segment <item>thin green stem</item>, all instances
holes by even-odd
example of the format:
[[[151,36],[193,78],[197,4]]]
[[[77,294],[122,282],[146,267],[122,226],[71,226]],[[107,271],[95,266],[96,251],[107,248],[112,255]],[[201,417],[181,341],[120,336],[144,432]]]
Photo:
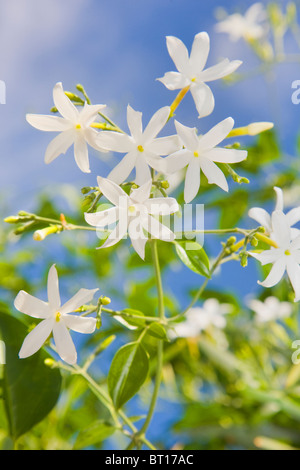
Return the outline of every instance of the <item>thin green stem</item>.
[[[143,438],[148,428],[153,416],[155,408],[159,393],[161,381],[163,362],[163,341],[159,340],[157,348],[157,362],[156,373],[153,392],[148,412],[145,420],[141,429],[133,438],[127,449],[129,450],[136,447],[137,443],[139,439]],[[165,320],[164,298],[159,259],[157,245],[157,241],[152,239],[151,244],[152,259],[153,261],[158,297],[158,315],[162,322]]]
[[[198,290],[190,303],[185,309],[184,311],[175,317],[171,317],[173,321],[183,317],[195,304],[199,299],[202,295],[208,283],[217,267],[220,265],[223,260],[224,257],[227,256],[226,249],[226,247],[224,247],[216,259],[212,266],[210,270],[210,277],[206,278],[202,285],[201,286]]]

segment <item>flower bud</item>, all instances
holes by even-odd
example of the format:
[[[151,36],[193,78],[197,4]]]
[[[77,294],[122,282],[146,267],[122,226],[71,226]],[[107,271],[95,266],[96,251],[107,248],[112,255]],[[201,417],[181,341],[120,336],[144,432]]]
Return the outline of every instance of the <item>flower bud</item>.
[[[164,189],[168,189],[170,186],[168,181],[166,180],[161,182],[161,187]]]
[[[55,359],[50,358],[46,358],[44,361],[44,363],[47,367],[54,368],[56,365],[56,361],[53,360]]]
[[[33,239],[36,241],[40,241],[44,240],[47,236],[51,234],[56,233],[60,230],[61,230],[61,227],[56,225],[53,225],[40,230],[35,231],[33,235]]]
[[[274,127],[274,123],[270,122],[255,122],[257,123],[253,123],[248,126],[248,132],[250,136],[254,136],[261,133],[271,129]]]
[[[111,303],[111,299],[109,297],[103,296],[105,297],[101,297],[101,304],[104,305],[109,305]]]
[[[241,256],[241,260],[240,262],[242,267],[247,267],[248,263],[248,255],[245,253],[244,252]]]
[[[12,224],[20,222],[20,218],[17,216],[10,216],[6,218],[5,217],[4,222]]]

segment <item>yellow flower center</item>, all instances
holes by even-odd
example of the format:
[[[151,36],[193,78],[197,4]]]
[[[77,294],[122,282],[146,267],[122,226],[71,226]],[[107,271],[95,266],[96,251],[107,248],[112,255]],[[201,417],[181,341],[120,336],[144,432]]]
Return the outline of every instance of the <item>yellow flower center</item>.
[[[144,149],[142,145],[138,145],[137,149],[141,152],[144,152]]]
[[[59,322],[61,317],[61,313],[60,312],[56,312],[55,317],[55,321],[58,322]]]
[[[288,255],[292,255],[291,254],[289,250],[286,250],[285,253],[285,255],[290,256]]]
[[[199,154],[196,150],[194,153],[194,157],[199,157]]]
[[[81,124],[76,124],[75,128],[78,130],[81,129]]]
[[[133,206],[129,206],[128,211],[133,214],[133,212],[134,214],[136,210],[135,206],[131,205]]]
[[[193,77],[191,80],[191,82],[196,82],[196,77]]]

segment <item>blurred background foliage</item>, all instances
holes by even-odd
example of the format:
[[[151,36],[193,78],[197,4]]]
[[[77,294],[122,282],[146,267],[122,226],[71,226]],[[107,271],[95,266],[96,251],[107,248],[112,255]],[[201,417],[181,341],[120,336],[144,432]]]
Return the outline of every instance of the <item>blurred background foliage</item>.
[[[300,365],[292,364],[293,342],[299,338],[299,304],[293,304],[293,314],[284,320],[258,324],[246,303],[249,296],[263,300],[272,294],[282,301],[291,301],[290,286],[286,280],[269,290],[257,287],[256,281],[264,276],[263,270],[251,259],[245,268],[236,260],[223,265],[209,283],[200,301],[211,297],[233,305],[233,311],[227,318],[227,324],[223,331],[212,326],[195,338],[178,338],[164,343],[163,381],[160,396],[148,436],[158,448],[191,449],[256,449],[279,450],[300,449]],[[25,332],[33,326],[33,319],[24,318],[13,308],[13,301],[20,288],[45,299],[46,278],[55,251],[62,293],[68,298],[81,287],[99,288],[100,294],[112,298],[111,308],[115,310],[127,308],[138,310],[149,316],[157,315],[157,299],[154,276],[149,253],[144,263],[130,248],[128,240],[108,249],[96,251],[99,241],[93,232],[71,231],[51,235],[41,242],[33,241],[32,234],[44,224],[27,226],[4,224],[0,224],[0,287],[2,330],[11,359],[0,370],[2,397],[0,401],[0,446],[2,450],[14,448],[38,450],[123,448],[128,444],[123,435],[111,428],[108,411],[97,399],[93,389],[81,375],[65,370],[52,369],[44,365],[44,358],[56,355],[47,348],[19,365],[16,356]],[[300,203],[299,146],[300,139],[296,132],[288,155],[282,144],[275,121],[275,128],[258,136],[239,139],[239,145],[249,151],[247,160],[233,167],[238,174],[249,179],[250,184],[237,184],[229,174],[230,192],[226,195],[203,179],[196,203],[205,203],[206,228],[255,227],[255,223],[246,216],[253,205],[273,210],[275,203],[274,185],[283,189],[287,208]],[[173,245],[160,242],[158,246],[163,276],[166,311],[168,316],[175,316],[184,309],[205,278],[189,269],[179,258]],[[99,384],[105,384],[111,360],[119,347],[135,339],[137,334],[103,312],[102,327],[91,337],[76,337],[80,363],[84,362],[98,344],[112,336],[112,342],[97,355],[90,368],[90,373]],[[35,206],[31,211],[40,216],[59,220],[61,212],[69,223],[82,225],[87,200],[78,187],[67,184],[36,194]],[[148,378],[138,394],[126,406],[127,413],[137,424],[144,418],[151,396],[156,366],[156,338],[148,334],[143,342],[151,360]],[[205,238],[205,250],[210,260],[216,257],[224,237],[213,235]],[[53,402],[49,411],[49,400],[46,395],[36,410],[36,399],[46,387]],[[286,10],[278,10],[273,31],[282,31],[276,22],[284,21]],[[9,205],[6,195],[2,195],[1,218],[7,217]],[[171,193],[183,202],[182,182]],[[271,70],[274,64],[263,59],[262,63]]]

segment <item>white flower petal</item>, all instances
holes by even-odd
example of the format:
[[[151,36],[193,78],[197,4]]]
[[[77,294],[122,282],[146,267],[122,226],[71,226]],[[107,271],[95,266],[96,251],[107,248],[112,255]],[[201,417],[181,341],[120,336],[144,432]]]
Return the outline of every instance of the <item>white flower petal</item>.
[[[93,213],[85,213],[84,216],[87,223],[95,227],[105,227],[110,225],[114,223],[118,220],[119,216],[119,208],[117,207],[112,207],[112,208],[101,211],[100,211]]]
[[[112,231],[109,236],[101,247],[99,247],[100,249],[110,247],[116,244],[127,235],[127,228],[128,226],[125,220],[121,220]]]
[[[187,168],[185,179],[184,194],[184,199],[186,203],[190,202],[196,197],[200,187],[200,167],[198,162],[196,158],[192,159]]]
[[[262,282],[257,282],[264,287],[272,287],[278,283],[282,278],[285,272],[286,268],[286,262],[285,257],[281,257],[276,261],[272,267],[270,272],[266,279]]]
[[[144,259],[145,257],[145,246],[148,239],[144,236],[142,236],[136,233],[136,225],[131,223],[130,223],[128,227],[129,236],[131,240],[132,245],[134,249],[141,258]]]
[[[197,150],[198,150],[199,144],[199,137],[198,137],[196,132],[196,128],[191,128],[186,126],[175,120],[175,125],[178,135],[182,142],[185,148],[193,152]]]
[[[90,334],[94,332],[96,327],[96,319],[92,317],[85,317],[67,314],[64,314],[63,317],[62,321],[64,322],[67,327],[73,331],[85,334]]]
[[[62,306],[59,310],[61,314],[67,314],[73,312],[80,307],[90,302],[93,298],[95,294],[98,290],[98,288],[94,289],[88,289],[82,288],[70,299]]]
[[[228,184],[226,179],[222,171],[218,168],[216,164],[206,158],[201,158],[200,165],[201,169],[207,178],[209,184],[215,184],[225,191],[228,192]]]
[[[161,108],[153,115],[144,131],[143,135],[143,139],[144,143],[148,142],[154,139],[162,129],[165,125],[170,115],[170,108],[171,107],[168,106]]]
[[[138,155],[135,164],[136,175],[135,179],[135,183],[139,186],[143,185],[151,179],[151,174],[150,169],[145,157],[144,152],[143,155]]]
[[[282,188],[274,187],[274,189],[276,193],[276,203],[275,210],[278,210],[283,211],[284,206],[283,197],[283,191],[280,189]]]
[[[167,197],[155,197],[157,198],[152,198],[145,202],[145,207],[146,207],[149,214],[154,215],[162,215],[161,216],[173,214],[179,210],[179,206],[175,198]]]
[[[295,293],[295,301],[299,301],[300,299],[300,267],[298,263],[294,260],[292,256],[291,255],[288,259],[286,268],[287,270],[287,274],[289,278]]]
[[[190,58],[190,64],[192,69],[195,74],[199,74],[202,71],[206,64],[210,48],[210,38],[206,32],[201,32],[196,35],[194,39],[191,51]]]
[[[63,321],[59,321],[54,323],[53,332],[53,336],[57,351],[59,355],[63,360],[69,364],[74,365],[77,361],[77,354],[76,349],[73,342],[70,334],[66,326]]]
[[[256,259],[264,266],[264,265],[276,262],[279,258],[281,258],[283,254],[282,250],[273,248],[272,249],[261,252],[263,253],[248,252],[248,254]]]
[[[254,207],[249,210],[248,215],[248,216],[256,221],[262,226],[266,228],[269,233],[272,231],[271,221],[271,217],[268,212],[264,209],[262,208]]]
[[[77,134],[76,136],[75,134],[74,149],[74,154],[76,163],[80,170],[85,173],[90,173],[89,160],[87,143],[81,134]]]
[[[277,243],[280,247],[282,247],[289,246],[291,239],[291,232],[290,227],[287,221],[286,215],[281,211],[274,211],[271,218],[272,222],[272,231],[273,229],[272,237]]]
[[[147,218],[142,219],[142,225],[145,230],[153,237],[161,240],[170,242],[174,241],[175,237],[174,233],[166,226],[160,222],[160,221],[153,217],[149,215]]]
[[[126,153],[130,151],[133,147],[133,143],[132,139],[127,134],[123,134],[118,132],[110,131],[103,131],[97,134],[97,142],[99,146],[106,149],[110,151],[117,152]]]
[[[99,111],[100,111],[107,106],[103,105],[90,105],[86,103],[85,103],[83,108],[82,109],[79,113],[79,121],[82,125],[87,126],[88,126],[95,120],[98,115]]]
[[[59,132],[64,131],[70,128],[71,126],[70,122],[63,118],[58,116],[29,114],[26,114],[26,119],[28,123],[37,129],[42,131]]]
[[[167,174],[172,174],[177,172],[181,170],[187,166],[194,157],[190,150],[183,149],[176,152],[163,159],[163,173]]]
[[[109,179],[101,177],[97,178],[98,185],[100,190],[103,194],[110,202],[116,206],[124,205],[128,200],[128,196],[123,189],[114,182]]]
[[[207,116],[211,114],[213,110],[215,105],[215,101],[214,96],[209,86],[204,83],[193,84],[190,89],[192,95],[199,115],[199,118]]]
[[[53,97],[54,103],[56,107],[62,116],[66,119],[74,123],[78,122],[79,118],[79,112],[69,98],[65,95],[61,81],[54,86],[53,93]]]
[[[148,150],[153,153],[161,156],[168,155],[175,152],[180,149],[182,147],[178,136],[176,135],[171,135],[173,136],[169,136],[157,138],[147,145],[147,150]]]
[[[107,153],[108,151],[100,146],[98,142],[98,138],[99,134],[95,129],[91,128],[86,128],[81,130],[83,131],[81,132],[84,139],[90,146],[97,150],[102,152],[103,153]]]
[[[300,207],[298,207],[291,209],[286,215],[287,221],[290,226],[292,226],[294,225],[300,221]]]
[[[140,140],[142,135],[142,113],[134,110],[129,104],[127,107],[127,120],[128,126],[132,136],[136,142]]]
[[[43,345],[50,335],[52,330],[54,320],[51,317],[50,319],[42,320],[25,338],[21,348],[19,352],[19,356],[22,360],[22,358],[26,358],[32,355],[38,351]]]
[[[212,161],[222,163],[237,163],[242,161],[246,159],[247,157],[247,151],[240,150],[234,149],[218,148],[214,148],[204,153],[205,154],[205,158],[207,158]]]
[[[230,116],[216,125],[205,134],[199,138],[199,147],[202,151],[211,149],[215,147],[226,138],[232,129],[234,125],[234,121]]]
[[[149,180],[138,188],[137,189],[133,189],[130,194],[130,198],[134,203],[138,203],[142,204],[147,200],[149,199],[151,191],[152,185],[152,179],[150,178]]]
[[[68,130],[62,132],[53,139],[51,141],[48,145],[46,149],[44,160],[46,164],[48,164],[55,160],[59,155],[67,153],[66,152],[74,142],[75,134],[73,130]]]
[[[181,72],[186,73],[186,72],[189,67],[189,56],[187,48],[181,40],[173,36],[169,36],[166,38],[167,44],[167,48],[170,55],[178,71]]]
[[[228,59],[224,59],[223,61],[216,65],[208,68],[202,72],[201,73],[199,78],[205,82],[208,82],[223,78],[229,75],[235,71],[241,66],[242,62],[238,60],[230,61]]]
[[[54,312],[59,310],[61,303],[59,289],[59,284],[57,271],[55,265],[52,265],[49,271],[48,275],[47,288],[49,305],[50,307]]]
[[[172,72],[166,72],[164,76],[160,78],[156,79],[165,85],[167,89],[172,90],[182,89],[189,85],[190,85],[191,81],[187,79],[187,77],[180,73],[171,71]]]
[[[50,316],[51,312],[50,307],[49,309],[49,304],[33,296],[22,290],[21,290],[15,299],[14,304],[15,308],[19,311],[32,317],[37,318],[44,319]]]
[[[125,155],[123,158],[108,175],[108,179],[115,182],[115,183],[120,184],[126,180],[131,173],[134,168],[136,164],[136,161],[139,156],[137,150],[133,150]]]

